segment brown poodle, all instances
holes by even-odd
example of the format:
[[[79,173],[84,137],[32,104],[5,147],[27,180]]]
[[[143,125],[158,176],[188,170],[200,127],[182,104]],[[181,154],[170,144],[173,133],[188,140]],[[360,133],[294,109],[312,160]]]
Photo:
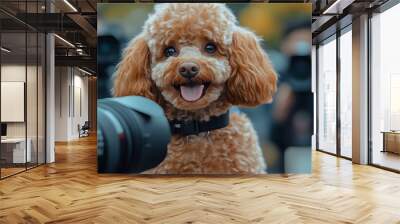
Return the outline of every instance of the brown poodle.
[[[204,127],[196,132],[183,132],[174,132],[168,147],[167,156],[163,162],[149,172],[157,174],[254,174],[265,173],[266,167],[255,131],[249,119],[244,114],[228,113],[231,105],[254,106],[271,101],[276,89],[277,76],[266,54],[260,46],[255,34],[237,25],[236,19],[230,10],[223,4],[187,3],[176,3],[172,4],[159,4],[155,6],[155,13],[148,18],[141,33],[132,40],[124,52],[122,60],[117,68],[114,87],[114,96],[138,95],[147,97],[159,103],[164,109],[167,117],[173,125],[179,129],[181,124],[196,124]],[[223,121],[223,116],[229,118],[224,126]]]

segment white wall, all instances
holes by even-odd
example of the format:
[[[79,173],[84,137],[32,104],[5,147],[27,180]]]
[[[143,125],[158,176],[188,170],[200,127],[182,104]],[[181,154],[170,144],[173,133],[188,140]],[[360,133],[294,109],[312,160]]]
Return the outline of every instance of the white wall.
[[[85,121],[88,121],[88,77],[86,76],[81,76],[84,74],[80,72],[76,76],[76,71],[75,69],[74,81],[73,86],[74,84],[74,93],[73,91],[74,96],[72,96],[74,100],[74,108],[72,108],[73,115],[72,124],[72,136],[77,137],[78,137],[79,133],[77,128],[78,124],[83,125]]]
[[[25,67],[25,65],[11,64],[6,64],[1,66],[1,81],[5,82],[10,81],[26,82],[25,77],[28,71],[28,81],[29,87],[35,86],[32,88],[27,88],[27,107],[31,107],[27,109],[28,131],[28,137],[30,137],[29,134],[34,132],[30,129],[35,130],[35,136],[36,134],[36,122],[37,118],[36,111],[37,104],[36,93],[36,83],[37,81],[32,78],[30,74],[36,74],[36,66],[29,66]],[[25,137],[25,130],[26,122],[7,122],[7,137]],[[1,110],[7,110],[7,108],[1,108]]]
[[[1,81],[16,81],[25,82],[26,69],[25,65],[11,64],[7,64],[9,65],[2,65],[1,68]],[[25,137],[25,122],[9,122],[11,123],[7,123],[7,136],[10,137]],[[1,108],[1,110],[5,110],[8,108]]]
[[[22,110],[18,112],[20,113],[26,114],[26,120],[19,122],[6,122],[7,126],[7,137],[12,138],[24,138],[26,135],[29,140],[29,148],[31,148],[32,161],[35,162],[37,158],[39,163],[44,163],[45,155],[44,157],[45,141],[44,137],[45,133],[44,126],[45,126],[44,107],[45,91],[43,88],[45,84],[43,79],[44,77],[41,66],[36,67],[31,65],[25,66],[25,64],[18,64],[3,64],[1,67],[1,82],[25,82],[26,92],[26,101],[24,100],[22,108],[14,109],[15,110]],[[7,107],[1,107],[2,112],[14,113],[11,111],[6,110],[13,110],[13,108]],[[24,94],[25,89],[19,90],[20,94]],[[8,96],[2,94],[2,98]],[[7,94],[2,91],[5,89],[1,89],[3,94]]]
[[[68,94],[69,90],[70,78],[67,74],[68,74],[69,68],[65,67],[56,67],[55,70],[55,141],[68,141],[69,124],[68,126],[69,106],[68,102],[69,98]]]
[[[70,141],[79,137],[78,129],[78,125],[83,125],[88,119],[88,78],[81,72],[78,69],[70,67],[56,67],[56,79],[55,86],[56,84],[55,99],[55,128],[55,141]]]

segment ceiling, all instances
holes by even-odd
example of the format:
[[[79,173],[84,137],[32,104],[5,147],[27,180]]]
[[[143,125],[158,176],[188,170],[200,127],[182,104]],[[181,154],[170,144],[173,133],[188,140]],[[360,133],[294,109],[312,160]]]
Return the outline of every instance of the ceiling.
[[[55,42],[56,65],[61,65],[78,66],[95,73],[96,67],[96,47],[97,43],[96,32],[97,25],[96,10],[97,0],[22,0],[0,0],[0,21],[2,33],[2,45],[12,50],[7,56],[11,60],[21,58],[27,54],[30,59],[36,54],[37,48],[29,43],[32,35],[27,34],[28,46],[25,51],[25,32],[31,32],[38,33],[49,32],[57,34]]]
[[[135,2],[131,0],[47,0],[47,5],[45,0],[0,0],[0,18],[2,33],[9,33],[3,36],[3,45],[14,50],[12,54],[18,55],[26,55],[24,46],[26,40],[23,38],[25,31],[53,32],[62,38],[55,38],[56,52],[56,64],[61,65],[68,65],[81,66],[94,71],[96,70],[97,41],[96,32],[97,24],[96,7],[96,3],[124,2]],[[388,0],[282,0],[270,0],[266,2],[285,2],[312,3],[312,27],[313,39],[320,36],[340,20],[348,15],[353,16],[365,11],[380,6]],[[34,52],[35,46],[28,43],[28,55]],[[168,2],[166,0],[157,2]]]
[[[352,23],[353,18],[365,13],[372,12],[387,2],[389,0],[312,0],[313,6],[312,28],[313,44],[316,44],[330,36],[335,33],[339,30]]]

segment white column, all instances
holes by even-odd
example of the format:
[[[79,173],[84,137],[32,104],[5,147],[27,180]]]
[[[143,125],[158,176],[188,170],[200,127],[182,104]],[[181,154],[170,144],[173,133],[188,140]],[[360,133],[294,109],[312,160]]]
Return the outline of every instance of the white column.
[[[368,164],[368,38],[368,15],[361,15],[360,17],[353,19],[352,28],[353,33],[352,36],[352,71],[353,75],[352,84],[352,92],[353,96],[352,105],[352,159],[354,163],[363,164]]]
[[[46,50],[47,48],[46,57],[47,64],[46,71],[46,113],[47,117],[46,118],[46,141],[47,145],[46,150],[46,163],[51,163],[55,161],[55,147],[54,143],[55,129],[55,49],[54,34],[47,34],[46,39]]]

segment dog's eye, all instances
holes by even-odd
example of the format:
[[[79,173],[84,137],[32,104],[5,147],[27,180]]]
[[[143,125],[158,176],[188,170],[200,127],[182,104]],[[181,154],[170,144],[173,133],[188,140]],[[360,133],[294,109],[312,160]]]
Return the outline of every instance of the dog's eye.
[[[175,56],[177,54],[177,50],[173,47],[171,46],[164,49],[164,55],[167,57]]]
[[[217,46],[213,43],[207,43],[204,48],[204,49],[206,52],[211,54],[216,52],[217,48]]]

